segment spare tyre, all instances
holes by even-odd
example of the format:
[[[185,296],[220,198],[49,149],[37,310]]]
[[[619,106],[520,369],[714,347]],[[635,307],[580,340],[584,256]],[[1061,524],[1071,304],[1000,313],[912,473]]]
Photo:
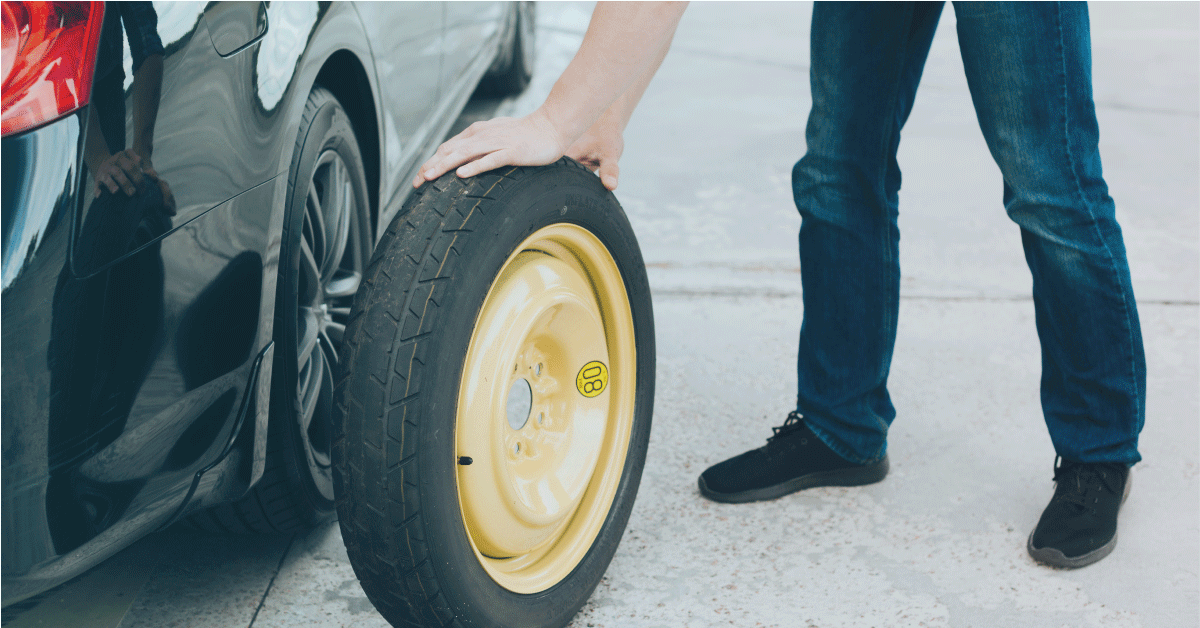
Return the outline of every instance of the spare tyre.
[[[349,558],[370,601],[395,626],[564,626],[596,588],[622,537],[640,481],[651,424],[655,370],[653,318],[646,273],[634,234],[618,202],[583,165],[566,158],[544,168],[506,167],[465,180],[450,173],[417,189],[379,242],[354,303],[337,378],[333,455],[336,507]]]

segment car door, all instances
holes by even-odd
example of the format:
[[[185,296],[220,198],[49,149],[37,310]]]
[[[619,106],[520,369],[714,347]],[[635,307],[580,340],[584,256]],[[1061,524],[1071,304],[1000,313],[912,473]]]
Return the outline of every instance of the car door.
[[[263,289],[267,268],[271,183],[279,178],[271,159],[263,159],[268,118],[253,88],[257,57],[251,52],[268,27],[264,3],[185,2],[175,3],[108,3],[101,49],[123,51],[122,69],[98,62],[85,154],[115,154],[151,135],[149,161],[158,177],[146,175],[134,194],[90,191],[103,162],[88,160],[87,194],[77,217],[70,264],[60,274],[52,308],[50,355],[49,479],[46,494],[46,512],[54,553],[103,550],[88,542],[125,520],[161,521],[183,502],[197,471],[225,448],[257,357],[271,339],[262,337],[257,321],[273,295]],[[100,546],[119,539],[108,534]]]
[[[492,52],[484,49],[484,43],[494,36],[502,23],[506,3],[497,1],[485,2],[450,2],[443,5],[446,15],[445,59],[441,76],[444,91],[451,92],[458,82],[465,79],[464,75],[481,54]]]

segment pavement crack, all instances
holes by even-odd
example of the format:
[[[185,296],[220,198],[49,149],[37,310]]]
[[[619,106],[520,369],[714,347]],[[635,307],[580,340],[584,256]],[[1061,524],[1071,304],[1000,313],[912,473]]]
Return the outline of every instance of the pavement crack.
[[[1100,101],[1095,103],[1096,108],[1101,109],[1107,109],[1149,114],[1195,118],[1200,117],[1200,112],[1186,110],[1145,106],[1109,101]]]
[[[283,564],[295,542],[298,535],[293,534],[283,552],[280,558],[277,566],[269,581],[251,618],[247,628],[252,628],[272,589],[274,583],[282,568]]]
[[[656,297],[679,298],[752,298],[775,299],[800,299],[803,293],[796,291],[761,289],[710,289],[706,290],[680,289],[652,289],[652,295]],[[1026,295],[993,296],[975,295],[902,295],[899,300],[906,301],[968,302],[1032,302],[1032,296]],[[1138,299],[1137,306],[1178,306],[1193,307],[1200,306],[1200,301],[1194,300],[1153,299],[1143,300]]]

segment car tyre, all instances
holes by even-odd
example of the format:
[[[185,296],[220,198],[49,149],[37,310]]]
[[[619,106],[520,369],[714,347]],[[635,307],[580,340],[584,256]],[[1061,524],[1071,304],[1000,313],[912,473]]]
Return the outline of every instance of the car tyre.
[[[363,162],[350,119],[332,92],[317,86],[307,99],[290,169],[286,212],[282,231],[274,324],[275,358],[273,366],[267,456],[263,476],[244,498],[197,513],[187,519],[192,526],[213,532],[254,533],[290,532],[308,528],[331,518],[335,509],[331,462],[334,374],[346,323],[371,250],[370,214]]]
[[[516,3],[511,41],[502,46],[493,64],[481,80],[476,90],[476,95],[487,97],[507,97],[521,94],[530,83],[535,64],[536,22],[536,6],[534,2],[522,1]]]
[[[655,352],[650,293],[639,247],[623,210],[597,178],[578,163],[567,158],[540,168],[507,167],[464,180],[449,173],[417,190],[381,238],[355,302],[335,397],[334,477],[339,522],[350,561],[370,601],[395,626],[565,626],[600,582],[622,536],[637,492],[649,437],[654,388]],[[556,497],[538,501],[543,489]]]

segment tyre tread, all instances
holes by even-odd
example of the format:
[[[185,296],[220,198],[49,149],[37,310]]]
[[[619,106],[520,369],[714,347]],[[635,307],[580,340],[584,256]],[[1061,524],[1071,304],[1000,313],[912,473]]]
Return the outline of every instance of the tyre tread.
[[[497,198],[488,194],[503,181],[522,178],[521,168],[511,167],[464,181],[451,173],[423,186],[409,201],[410,205],[387,231],[391,235],[408,230],[414,251],[381,245],[376,251],[355,303],[355,312],[346,330],[343,368],[334,397],[345,429],[335,429],[334,450],[343,453],[335,481],[364,477],[355,471],[368,463],[383,471],[387,486],[359,486],[358,494],[367,498],[349,502],[346,490],[337,490],[337,505],[344,538],[349,550],[361,558],[355,569],[366,594],[390,623],[399,626],[460,626],[434,575],[422,526],[419,481],[414,462],[417,458],[417,425],[407,414],[409,406],[421,398],[421,380],[426,363],[421,342],[435,331],[441,307],[436,293],[449,277],[460,246],[476,232],[468,226],[474,216],[486,214]],[[391,337],[392,345],[386,354],[389,364],[365,364],[358,349],[367,342]],[[368,367],[370,375],[357,390],[349,390],[352,369]],[[393,290],[403,285],[403,300],[377,298],[379,290]],[[401,530],[398,543],[390,543],[386,532],[393,524]],[[391,302],[401,314],[397,317],[388,309]],[[373,403],[347,403],[348,399],[361,400]],[[398,420],[388,420],[390,414],[399,412]],[[382,436],[379,448],[370,442]],[[367,393],[361,386],[376,388]],[[399,243],[407,238],[389,238]]]

